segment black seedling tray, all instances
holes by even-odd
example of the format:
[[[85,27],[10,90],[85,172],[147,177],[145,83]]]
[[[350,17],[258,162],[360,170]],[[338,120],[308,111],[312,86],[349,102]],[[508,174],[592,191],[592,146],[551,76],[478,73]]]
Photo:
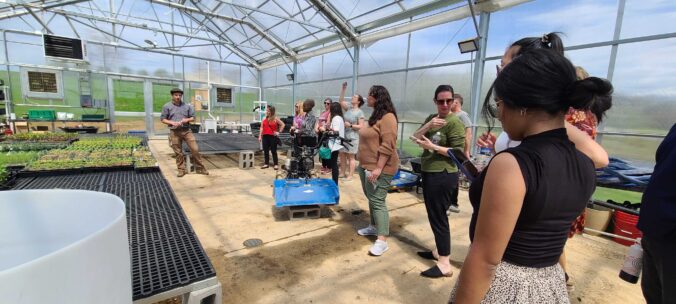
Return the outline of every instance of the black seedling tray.
[[[72,173],[61,176],[35,176],[21,177],[17,179],[14,189],[76,189],[101,191],[118,195],[125,203],[130,252],[131,256],[133,300],[141,299],[215,276],[215,272],[170,186],[159,171],[138,173],[130,170],[126,171],[79,173]]]

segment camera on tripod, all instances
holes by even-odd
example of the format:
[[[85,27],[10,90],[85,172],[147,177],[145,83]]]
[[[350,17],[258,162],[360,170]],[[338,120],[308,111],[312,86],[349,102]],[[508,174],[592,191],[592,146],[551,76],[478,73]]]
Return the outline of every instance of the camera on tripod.
[[[323,145],[327,143],[329,139],[334,138],[340,141],[341,145],[346,146],[351,146],[349,139],[339,137],[338,133],[332,132],[325,132],[320,136],[301,134],[297,134],[292,138],[293,144],[292,143],[293,148],[292,157],[287,159],[283,167],[282,168],[287,172],[286,177],[288,179],[309,179],[317,176],[317,175],[314,169],[314,159],[321,145]]]

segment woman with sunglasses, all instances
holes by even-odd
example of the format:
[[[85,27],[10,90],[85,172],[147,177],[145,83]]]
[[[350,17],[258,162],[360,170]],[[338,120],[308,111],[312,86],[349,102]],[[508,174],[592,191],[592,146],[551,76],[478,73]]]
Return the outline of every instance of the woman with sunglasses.
[[[386,203],[386,199],[390,183],[399,166],[399,159],[396,148],[397,134],[398,125],[396,112],[388,91],[384,86],[374,85],[369,90],[366,104],[374,109],[366,125],[359,130],[359,141],[358,156],[360,164],[358,171],[363,191],[369,202],[370,225],[357,231],[361,236],[372,235],[377,236],[377,240],[369,250],[370,255],[379,256],[389,249],[387,242],[389,234],[389,215]]]
[[[318,118],[320,128],[326,128],[330,127],[330,106],[332,102],[332,98],[326,98],[324,101],[325,110],[321,112]],[[330,165],[330,160],[326,159],[321,159],[322,166],[320,170],[321,174],[327,174],[331,172]]]
[[[304,116],[303,106],[303,102],[302,100],[298,100],[295,105],[294,109],[295,113],[292,125],[290,132],[293,133],[294,130],[297,130],[301,128],[303,122]]]
[[[436,247],[433,251],[424,251],[416,253],[425,259],[436,260],[436,265],[420,273],[423,276],[433,278],[452,276],[453,272],[450,262],[451,239],[448,218],[446,212],[451,205],[453,193],[457,189],[458,181],[458,169],[451,159],[441,155],[431,150],[425,149],[421,157],[422,169],[423,197],[428,217],[434,236]],[[464,125],[458,117],[451,112],[451,108],[454,102],[454,91],[450,85],[439,85],[436,90],[433,99],[438,113],[429,115],[424,123],[413,135],[416,139],[424,136],[437,139],[436,145],[440,147],[453,148],[464,150],[464,143],[465,135]]]

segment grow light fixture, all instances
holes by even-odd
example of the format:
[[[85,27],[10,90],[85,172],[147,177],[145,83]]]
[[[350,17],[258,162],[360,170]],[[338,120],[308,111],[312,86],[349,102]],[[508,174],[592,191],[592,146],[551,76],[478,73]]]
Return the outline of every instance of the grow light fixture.
[[[157,43],[154,41],[147,39],[145,39],[144,42],[148,44],[149,45],[150,45],[154,48],[158,47],[157,46]]]
[[[458,46],[460,50],[460,53],[466,53],[470,52],[477,51],[479,47],[479,36],[474,38],[458,42]]]

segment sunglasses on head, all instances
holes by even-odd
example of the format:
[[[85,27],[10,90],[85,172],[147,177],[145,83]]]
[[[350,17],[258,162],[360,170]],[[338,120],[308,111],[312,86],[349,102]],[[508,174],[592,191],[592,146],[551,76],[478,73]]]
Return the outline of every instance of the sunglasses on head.
[[[453,103],[454,101],[455,100],[451,98],[449,99],[436,99],[434,100],[437,105],[442,105],[447,104],[449,105]]]

